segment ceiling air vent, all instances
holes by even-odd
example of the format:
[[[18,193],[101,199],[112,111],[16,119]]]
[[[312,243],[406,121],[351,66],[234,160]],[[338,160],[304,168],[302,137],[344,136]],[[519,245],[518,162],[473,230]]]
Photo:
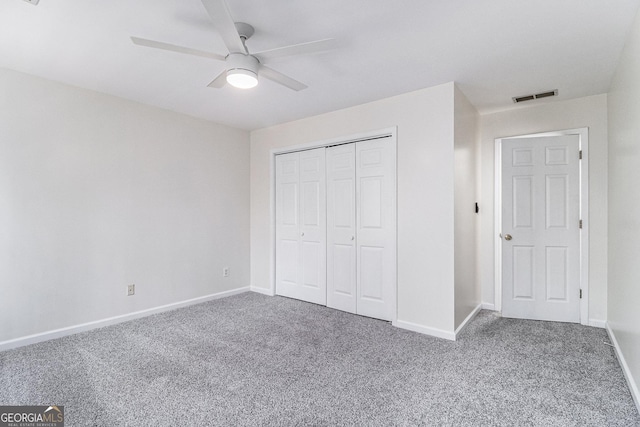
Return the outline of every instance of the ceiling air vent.
[[[527,95],[518,97],[513,97],[512,99],[514,103],[518,103],[522,102],[527,101],[549,97],[556,96],[558,95],[558,91],[557,89],[555,90],[549,91],[531,95]]]
[[[23,0],[34,5],[37,5],[39,1],[39,0]]]

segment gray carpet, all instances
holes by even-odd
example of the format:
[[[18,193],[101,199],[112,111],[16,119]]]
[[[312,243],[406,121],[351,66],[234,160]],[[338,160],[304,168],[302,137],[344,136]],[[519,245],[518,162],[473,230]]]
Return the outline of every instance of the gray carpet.
[[[504,319],[483,310],[455,343],[395,328],[387,323],[284,298],[247,293],[85,333],[0,353],[0,405],[64,404],[67,426],[322,426],[345,425],[372,426],[416,425],[479,426],[640,426],[640,419],[614,354],[604,330],[569,324]]]

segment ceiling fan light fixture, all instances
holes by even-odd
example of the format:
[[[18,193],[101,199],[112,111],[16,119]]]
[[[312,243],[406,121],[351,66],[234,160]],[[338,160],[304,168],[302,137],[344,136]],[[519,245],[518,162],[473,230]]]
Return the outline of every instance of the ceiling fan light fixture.
[[[226,79],[229,84],[237,88],[244,89],[249,89],[255,87],[258,83],[257,74],[251,70],[241,69],[229,69],[227,73]]]
[[[237,88],[246,89],[255,87],[258,83],[258,74],[259,62],[256,57],[248,54],[238,53],[230,53],[226,60],[228,66],[226,79],[229,84]]]

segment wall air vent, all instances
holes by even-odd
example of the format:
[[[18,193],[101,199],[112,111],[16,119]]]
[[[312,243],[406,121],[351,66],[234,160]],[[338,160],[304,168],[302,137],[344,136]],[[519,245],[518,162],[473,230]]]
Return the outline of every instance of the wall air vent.
[[[549,91],[531,95],[527,95],[518,97],[513,97],[512,99],[514,103],[518,103],[522,102],[527,101],[549,97],[556,96],[558,95],[558,91],[557,89],[555,90]]]

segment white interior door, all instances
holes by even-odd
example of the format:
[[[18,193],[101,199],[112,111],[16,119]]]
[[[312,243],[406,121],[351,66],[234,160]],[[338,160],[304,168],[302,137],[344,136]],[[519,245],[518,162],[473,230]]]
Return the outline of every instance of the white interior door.
[[[357,270],[357,313],[363,315],[391,321],[395,312],[396,278],[396,169],[395,150],[389,138],[375,140],[356,143],[356,193],[357,231],[356,236]]]
[[[355,143],[327,148],[327,296],[327,306],[333,308],[352,313],[356,313],[357,306],[356,287],[357,270],[356,265],[356,174]]]
[[[326,191],[325,168],[325,148],[285,154],[276,156],[276,294],[319,304],[326,304]]]
[[[502,297],[502,315],[508,317],[555,321],[580,322],[580,285],[579,174],[579,138],[576,134],[563,136],[504,139],[502,145]]]

